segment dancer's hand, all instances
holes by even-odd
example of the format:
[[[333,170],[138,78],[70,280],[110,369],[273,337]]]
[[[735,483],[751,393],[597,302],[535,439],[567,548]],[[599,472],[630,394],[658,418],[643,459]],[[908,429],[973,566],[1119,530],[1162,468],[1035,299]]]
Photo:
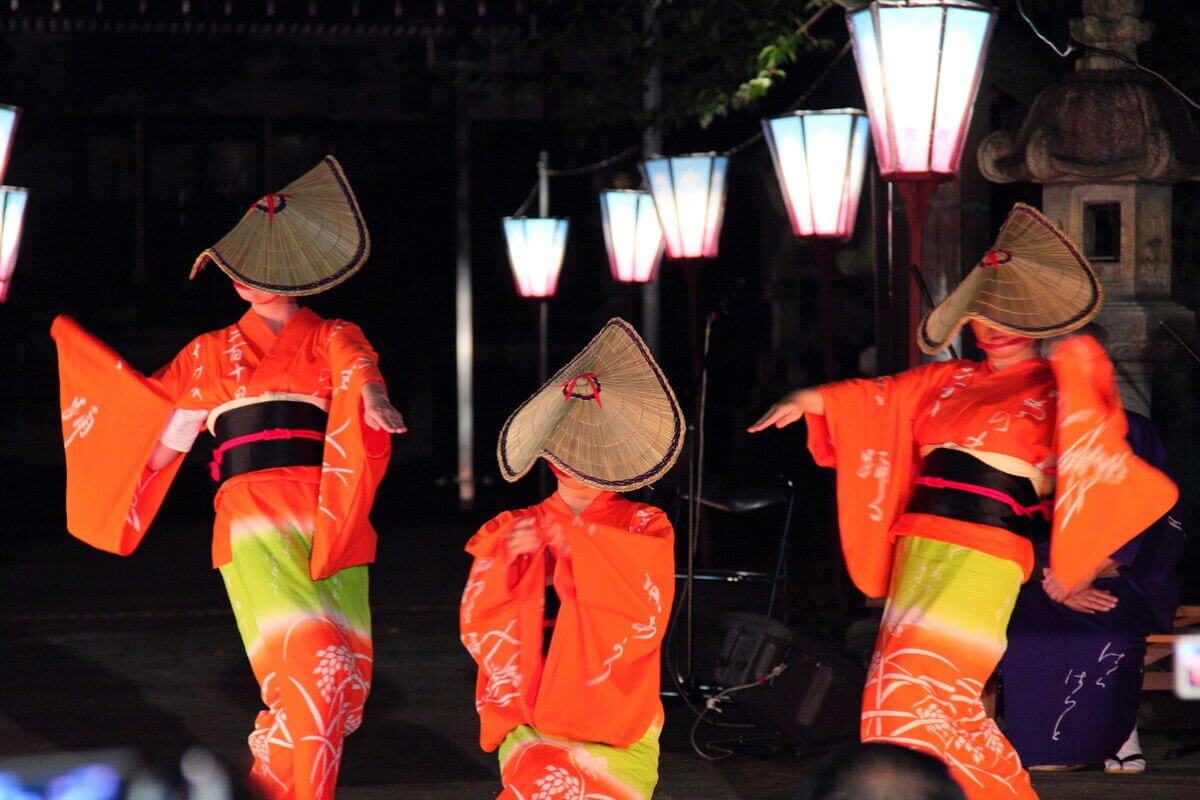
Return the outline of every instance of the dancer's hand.
[[[547,531],[541,535],[554,557],[559,560],[568,559],[570,555],[570,549],[566,539],[564,526],[560,523],[556,523]]]
[[[1075,611],[1086,614],[1103,613],[1111,610],[1117,606],[1118,600],[1115,596],[1106,591],[1088,587],[1068,597],[1063,601],[1063,605]]]
[[[542,544],[541,538],[536,530],[536,521],[534,517],[525,517],[516,522],[506,537],[507,550],[510,559],[514,559],[520,556],[534,553]]]
[[[823,414],[824,410],[823,398],[819,391],[812,389],[804,389],[791,392],[780,399],[755,423],[746,430],[751,433],[757,433],[769,427],[783,428],[798,420],[806,414]]]
[[[1043,569],[1043,575],[1042,586],[1045,592],[1050,599],[1058,603],[1062,603],[1070,596],[1070,592],[1061,583],[1050,569]]]
[[[364,419],[367,425],[375,430],[382,430],[394,434],[402,434],[407,432],[407,427],[401,414],[391,403],[382,384],[375,382],[370,382],[363,386],[362,395],[364,406]]]

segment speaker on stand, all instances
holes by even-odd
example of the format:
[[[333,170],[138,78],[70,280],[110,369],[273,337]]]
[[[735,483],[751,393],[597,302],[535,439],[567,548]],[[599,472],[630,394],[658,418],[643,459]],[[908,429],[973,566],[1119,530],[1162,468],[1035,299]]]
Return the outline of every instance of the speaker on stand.
[[[859,733],[861,698],[867,674],[862,666],[837,650],[798,632],[772,618],[749,613],[730,613],[722,616],[720,624],[725,636],[722,651],[716,662],[716,679],[723,686],[749,686],[735,694],[737,704],[744,717],[779,736],[793,751],[807,752],[856,738]],[[783,670],[768,682],[760,680],[782,665]]]

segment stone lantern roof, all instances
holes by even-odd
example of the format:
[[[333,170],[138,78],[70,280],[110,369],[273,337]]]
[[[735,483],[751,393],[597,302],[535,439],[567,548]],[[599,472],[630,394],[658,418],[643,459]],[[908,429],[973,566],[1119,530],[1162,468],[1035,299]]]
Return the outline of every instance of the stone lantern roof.
[[[1076,64],[1076,72],[1040,93],[1018,133],[995,132],[984,138],[977,155],[982,173],[993,182],[1031,181],[1037,183],[1135,182],[1171,183],[1200,176],[1200,135],[1188,105],[1159,79],[1110,56],[1089,51]],[[1072,20],[1071,35],[1083,44],[1113,50],[1136,60],[1136,46],[1149,38],[1153,24],[1138,18],[1142,8],[1142,0],[1084,0],[1085,18]]]

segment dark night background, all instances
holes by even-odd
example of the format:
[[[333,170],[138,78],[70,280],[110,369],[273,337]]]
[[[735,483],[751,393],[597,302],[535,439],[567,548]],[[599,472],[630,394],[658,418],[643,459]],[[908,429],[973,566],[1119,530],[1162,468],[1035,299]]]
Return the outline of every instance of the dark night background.
[[[243,311],[226,278],[213,268],[187,281],[194,256],[229,230],[254,199],[291,181],[328,153],[338,157],[360,200],[374,242],[370,261],[349,283],[308,301],[320,314],[357,321],[380,353],[392,398],[412,430],[400,439],[373,517],[383,540],[372,593],[380,607],[451,603],[468,566],[460,547],[482,519],[537,498],[535,479],[511,488],[498,479],[493,437],[508,413],[536,387],[535,308],[515,296],[498,220],[518,208],[534,180],[537,152],[549,149],[552,167],[589,163],[639,141],[640,63],[622,60],[636,3],[498,2],[188,2],[120,0],[13,0],[0,11],[0,101],[24,108],[5,182],[31,189],[24,235],[9,302],[0,307],[0,490],[5,511],[0,527],[3,601],[0,626],[16,630],[38,615],[224,607],[220,580],[208,570],[212,486],[203,468],[207,452],[191,455],[142,551],[126,561],[90,551],[65,533],[55,357],[48,330],[55,314],[71,314],[145,372],[158,368],[197,333],[230,324]],[[701,270],[702,306],[727,305],[714,327],[708,438],[711,481],[728,484],[786,473],[802,487],[790,555],[792,613],[811,633],[834,641],[862,609],[843,569],[832,523],[832,480],[811,465],[799,428],[750,439],[740,431],[784,390],[821,380],[815,325],[817,276],[808,250],[792,241],[765,145],[734,156],[720,259],[705,264],[663,263],[660,358],[686,408],[692,391],[685,270]],[[952,279],[984,250],[1013,201],[1039,202],[1039,186],[986,184],[975,167],[973,146],[984,132],[1018,127],[1036,93],[1072,67],[1034,39],[1007,1],[1003,3],[960,183],[940,193],[930,230],[937,273]],[[761,105],[700,128],[689,106],[707,81],[741,82],[760,45],[727,18],[755,4],[695,2],[710,36],[665,70],[664,152],[721,150],[757,132],[760,118],[789,107],[847,38],[841,11],[828,14],[813,30],[834,47],[805,54]],[[550,303],[551,369],[564,362],[612,315],[641,319],[637,296],[608,277],[595,192],[636,174],[634,161],[598,173],[552,181],[551,212],[572,219],[560,294]],[[476,473],[480,481],[474,509],[459,509],[456,488],[454,313],[456,180],[469,175],[471,272],[474,290]],[[835,300],[838,378],[856,376],[860,351],[874,343],[871,259],[886,221],[867,193],[856,238],[840,255]],[[1193,395],[1198,367],[1180,359],[1164,369],[1163,385],[1188,402],[1157,412],[1184,495],[1188,525],[1200,525],[1200,441]],[[1158,27],[1140,57],[1196,97],[1200,72],[1194,54],[1200,20],[1187,0],[1151,0],[1144,15]],[[702,562],[719,568],[762,567],[773,546],[780,515],[773,511],[749,519],[707,519]],[[1175,187],[1175,300],[1195,310],[1200,299],[1200,190]],[[862,105],[852,59],[847,58],[807,102],[813,107]],[[1079,2],[1029,2],[1047,33],[1060,42]],[[44,721],[49,736],[65,747],[86,745],[86,735]],[[1196,598],[1198,555],[1193,545],[1184,566],[1185,596]],[[674,511],[679,469],[656,491],[653,501]]]

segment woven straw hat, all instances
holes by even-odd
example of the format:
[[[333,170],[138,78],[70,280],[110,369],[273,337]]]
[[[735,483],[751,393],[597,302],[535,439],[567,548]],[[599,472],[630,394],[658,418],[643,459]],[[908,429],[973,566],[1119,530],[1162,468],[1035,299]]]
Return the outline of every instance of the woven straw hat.
[[[684,416],[669,384],[637,332],[628,322],[614,317],[586,347],[508,418],[500,433],[497,455],[501,473],[511,483],[526,475],[540,456],[587,485],[614,491],[631,491],[655,482],[669,470],[681,453],[685,428]]]
[[[1087,324],[1099,311],[1103,301],[1102,288],[1090,265],[1070,239],[1037,210],[1019,202],[1008,215],[993,247],[950,295],[924,317],[918,332],[918,343],[922,351],[931,355],[943,349],[969,319],[976,319],[1007,333],[1034,338],[1047,338],[1071,332]]]
[[[252,205],[240,222],[216,244],[199,255],[189,277],[194,278],[210,260],[233,279],[249,287],[274,294],[298,296],[316,294],[339,284],[357,271],[370,255],[370,240],[358,203],[339,163],[331,156],[326,156],[316,167],[278,192],[267,195]]]

